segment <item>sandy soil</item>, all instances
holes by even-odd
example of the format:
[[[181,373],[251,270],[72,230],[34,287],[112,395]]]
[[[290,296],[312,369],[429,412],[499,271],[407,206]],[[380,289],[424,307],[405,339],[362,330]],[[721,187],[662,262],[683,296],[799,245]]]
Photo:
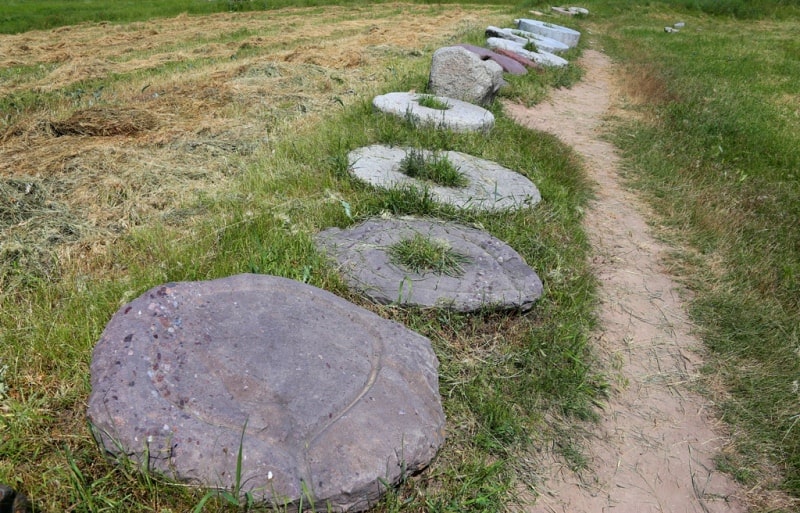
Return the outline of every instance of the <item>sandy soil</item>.
[[[536,487],[540,495],[530,512],[596,513],[601,512],[745,512],[744,493],[727,475],[716,472],[713,459],[728,443],[707,401],[691,390],[700,360],[700,344],[686,315],[681,296],[683,292],[661,266],[660,256],[666,249],[649,232],[645,219],[651,217],[637,197],[623,187],[618,173],[619,160],[612,145],[599,138],[603,117],[612,103],[611,62],[603,53],[588,49],[581,61],[586,70],[586,78],[574,88],[554,91],[550,101],[530,109],[517,105],[507,105],[512,116],[526,126],[555,134],[583,158],[590,177],[597,181],[597,196],[585,214],[585,226],[593,247],[593,265],[601,284],[599,311],[600,327],[595,342],[602,357],[617,375],[612,376],[613,391],[601,414],[602,420],[585,441],[589,462],[587,470],[576,474],[554,455],[544,457],[542,482]]]

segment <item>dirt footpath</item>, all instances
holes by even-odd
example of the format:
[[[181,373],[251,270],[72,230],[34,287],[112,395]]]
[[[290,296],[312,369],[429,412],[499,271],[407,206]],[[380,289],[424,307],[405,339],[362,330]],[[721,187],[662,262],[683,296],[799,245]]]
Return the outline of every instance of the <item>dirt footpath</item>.
[[[664,270],[659,257],[667,249],[651,236],[645,221],[645,208],[633,194],[623,188],[618,173],[619,160],[612,145],[599,139],[599,127],[611,101],[611,62],[603,53],[588,49],[581,61],[587,76],[576,87],[554,91],[550,101],[530,109],[515,105],[507,106],[512,117],[528,127],[555,134],[583,158],[590,177],[597,182],[597,196],[585,214],[585,226],[594,249],[593,266],[601,283],[599,311],[600,328],[594,343],[612,371],[612,394],[601,414],[601,422],[586,441],[588,469],[576,475],[553,455],[544,459],[544,481],[537,486],[540,496],[529,511],[574,513],[717,512],[739,512],[747,510],[740,499],[744,493],[727,475],[716,472],[712,459],[728,442],[717,430],[707,401],[691,391],[700,360],[695,350],[701,343],[692,333],[677,285]]]

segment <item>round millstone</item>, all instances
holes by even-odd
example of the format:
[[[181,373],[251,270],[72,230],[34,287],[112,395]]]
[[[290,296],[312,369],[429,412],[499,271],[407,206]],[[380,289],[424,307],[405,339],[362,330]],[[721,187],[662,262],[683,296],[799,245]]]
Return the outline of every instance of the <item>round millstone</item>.
[[[374,503],[387,488],[381,481],[392,483],[428,464],[443,441],[444,419],[438,391],[437,361],[428,339],[318,288],[283,278],[261,275],[239,275],[213,281],[172,283],[153,288],[115,313],[95,348],[91,368],[92,391],[87,411],[96,438],[111,456],[131,458],[145,468],[200,486],[232,490],[236,483],[237,460],[241,451],[240,491],[268,504],[292,507],[312,494],[318,507],[341,511],[362,511]]]
[[[508,308],[529,309],[542,293],[542,283],[535,271],[528,266],[520,255],[505,243],[485,232],[471,227],[429,219],[402,218],[398,219],[374,219],[345,230],[333,228],[320,232],[316,238],[317,245],[337,262],[347,284],[360,291],[377,303],[447,308],[458,311],[472,311],[484,308]],[[391,248],[402,241],[413,240],[415,233],[434,243],[444,244],[463,257],[459,273],[452,275],[430,271],[414,271],[397,262],[391,255]]]
[[[410,120],[416,124],[433,126],[437,128],[446,129],[460,132],[479,131],[489,131],[494,125],[494,117],[492,113],[476,105],[455,99],[438,96],[432,96],[437,100],[446,104],[450,107],[444,110],[421,106],[418,102],[421,96],[430,96],[413,93],[394,92],[377,96],[373,100],[373,106],[380,111],[398,116]]]
[[[349,153],[348,158],[351,172],[360,179],[374,186],[388,189],[412,186],[421,189],[426,187],[436,202],[452,205],[458,208],[491,211],[525,208],[535,205],[541,200],[540,192],[528,178],[496,163],[460,152],[448,151],[438,153],[438,157],[445,157],[466,177],[468,184],[463,187],[448,187],[410,177],[399,170],[402,161],[412,149],[399,147],[393,148],[381,144],[360,148]],[[430,159],[434,152],[426,150],[414,150],[422,151],[426,159]]]

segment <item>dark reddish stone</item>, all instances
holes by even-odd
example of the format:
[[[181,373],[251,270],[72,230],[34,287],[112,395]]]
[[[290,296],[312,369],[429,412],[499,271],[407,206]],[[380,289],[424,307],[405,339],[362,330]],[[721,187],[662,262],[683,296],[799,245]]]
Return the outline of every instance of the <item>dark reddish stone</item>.
[[[515,53],[508,50],[502,49],[497,49],[493,51],[500,55],[511,59],[529,68],[536,69],[539,73],[544,71],[543,67],[539,64],[533,61]]]
[[[458,44],[455,45],[463,48],[479,56],[483,60],[492,60],[501,66],[505,72],[515,75],[523,75],[527,73],[526,68],[517,61],[506,56],[501,55],[494,51],[473,45],[465,44]]]

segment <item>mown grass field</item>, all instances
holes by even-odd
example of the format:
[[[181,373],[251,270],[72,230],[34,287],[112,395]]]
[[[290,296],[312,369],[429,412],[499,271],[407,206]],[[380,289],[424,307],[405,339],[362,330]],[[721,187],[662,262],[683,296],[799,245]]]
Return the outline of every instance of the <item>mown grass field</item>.
[[[389,494],[376,511],[505,511],[520,491],[536,488],[536,447],[556,446],[574,469],[585,464],[570,432],[573,419],[591,419],[606,387],[591,350],[594,287],[580,215],[592,191],[574,154],[553,138],[517,127],[495,106],[498,123],[490,137],[411,129],[406,123],[374,114],[369,103],[374,93],[425,88],[431,51],[455,41],[479,43],[486,24],[505,25],[543,3],[450,6],[349,2],[349,6],[259,11],[259,2],[202,2],[152,2],[137,2],[135,14],[125,2],[75,2],[68,14],[53,2],[8,2],[0,21],[0,95],[0,481],[27,491],[43,511],[188,511],[204,494],[103,460],[84,421],[92,347],[113,311],[145,290],[166,281],[208,279],[243,272],[269,273],[311,282],[430,336],[441,363],[441,389],[449,424],[448,441],[429,470]],[[659,213],[659,233],[676,248],[671,268],[693,291],[692,314],[709,348],[706,389],[729,424],[740,452],[720,463],[750,488],[783,489],[800,496],[799,374],[800,212],[798,183],[800,104],[796,7],[788,2],[610,2],[586,1],[591,17],[563,22],[588,31],[621,66],[620,103],[609,134],[625,155],[626,177],[648,197]],[[374,307],[346,291],[332,267],[315,251],[310,238],[319,230],[385,214],[429,215],[478,224],[514,247],[542,275],[546,294],[530,313],[469,315]],[[376,142],[463,151],[497,161],[530,177],[542,191],[543,202],[533,210],[507,214],[465,214],[424,201],[415,195],[377,192],[353,180],[346,171],[346,152]],[[514,81],[504,96],[530,104],[541,100],[551,86],[567,86],[581,74],[575,67]],[[112,137],[70,133],[70,126],[118,127]],[[205,511],[237,510],[223,501],[210,501]],[[664,34],[663,26],[686,21],[680,33]],[[55,27],[52,32],[15,32]]]

